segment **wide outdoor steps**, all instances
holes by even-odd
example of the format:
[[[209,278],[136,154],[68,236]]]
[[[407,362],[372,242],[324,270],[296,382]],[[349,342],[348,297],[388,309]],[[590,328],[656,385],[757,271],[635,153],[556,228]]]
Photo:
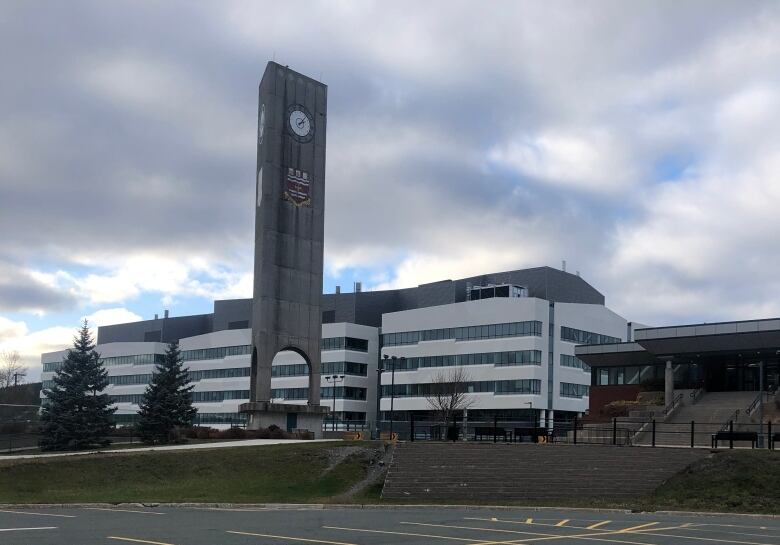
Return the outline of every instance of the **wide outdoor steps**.
[[[584,498],[619,499],[635,497],[651,492],[669,478],[708,453],[700,450],[639,448],[586,445],[415,442],[397,444],[381,496],[388,499],[493,500],[519,500]]]
[[[739,425],[750,421],[745,411],[758,395],[758,391],[748,391],[744,392],[706,392],[696,402],[692,404],[689,397],[684,397],[684,404],[677,409],[671,416],[664,421],[657,419],[656,430],[656,445],[671,446],[690,446],[690,422],[695,421],[694,433],[694,445],[699,446],[709,446],[711,442],[711,436],[722,428],[730,419],[734,419],[734,429],[738,431],[743,428]],[[647,430],[634,439],[634,444],[643,445],[649,445],[652,441],[651,433]],[[740,414],[733,417],[738,409]]]

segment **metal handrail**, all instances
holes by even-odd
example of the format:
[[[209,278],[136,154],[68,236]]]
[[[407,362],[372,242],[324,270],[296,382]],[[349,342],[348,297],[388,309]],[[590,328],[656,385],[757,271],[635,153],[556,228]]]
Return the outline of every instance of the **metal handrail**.
[[[759,393],[756,397],[747,408],[746,413],[747,415],[751,415],[752,413],[758,406],[762,399],[763,393],[764,392],[759,392]]]
[[[683,394],[679,392],[673,399],[670,404],[665,406],[663,412],[664,416],[668,416],[678,405],[683,399]]]
[[[704,387],[700,387],[691,392],[690,395],[692,404],[697,402],[696,401],[703,395],[705,391]]]
[[[732,423],[738,419],[738,416],[741,410],[737,409],[735,411],[727,421],[723,424],[719,430],[720,431],[727,431],[729,430]]]

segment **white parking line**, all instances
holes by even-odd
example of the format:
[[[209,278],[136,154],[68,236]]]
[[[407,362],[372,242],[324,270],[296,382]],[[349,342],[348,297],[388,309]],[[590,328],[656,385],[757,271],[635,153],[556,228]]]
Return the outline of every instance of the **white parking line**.
[[[134,510],[115,508],[106,508],[90,507],[86,507],[82,509],[105,511],[116,512],[123,512],[144,514],[159,515],[165,515],[165,513],[148,511]]]
[[[56,517],[67,518],[76,518],[76,516],[72,515],[55,514],[47,513],[28,512],[13,510],[0,510],[0,512],[5,513],[19,514],[23,515],[44,516]]]
[[[28,528],[0,528],[0,532],[17,531],[39,530],[46,530],[55,529],[58,527],[32,527]]]

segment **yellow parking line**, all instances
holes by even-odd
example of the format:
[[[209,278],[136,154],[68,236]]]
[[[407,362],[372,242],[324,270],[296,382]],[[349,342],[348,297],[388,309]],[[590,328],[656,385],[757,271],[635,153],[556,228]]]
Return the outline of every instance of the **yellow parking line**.
[[[413,537],[435,538],[447,540],[462,541],[474,543],[474,539],[461,538],[457,537],[435,535],[414,533],[381,530],[365,529],[341,527],[323,526],[324,529],[331,529],[345,531],[394,535],[399,535]],[[482,541],[483,545],[489,545],[493,542],[487,541]]]
[[[636,531],[640,529],[658,525],[658,522],[649,522],[651,523],[646,523],[644,524],[631,527],[622,529],[617,532],[621,533],[627,533]]]
[[[26,515],[45,516],[67,518],[77,518],[73,515],[53,514],[47,513],[27,512],[12,510],[0,510],[0,512]]]
[[[527,524],[532,524],[533,522],[533,518],[527,518],[525,522]],[[496,520],[498,519],[493,519]]]
[[[610,523],[611,522],[613,522],[609,520],[604,520],[591,525],[586,527],[586,529],[591,530],[593,530]]]
[[[226,531],[227,533],[250,536],[270,538],[282,540],[297,541],[330,545],[354,545],[356,544],[349,543],[316,539],[310,539],[298,537],[254,533],[235,531]]]
[[[114,536],[108,536],[107,539],[108,539],[133,542],[138,543],[142,543],[152,545],[171,545],[173,544],[154,541],[143,540],[139,539],[129,538]]]
[[[540,541],[574,539],[579,539],[597,541],[606,541],[631,545],[647,545],[649,544],[639,542],[616,539],[606,539],[601,536],[617,534],[617,532],[578,534],[554,534],[492,528],[470,527],[448,525],[405,522],[401,522],[401,524],[408,524],[457,529],[465,529],[479,531],[536,536],[524,539],[496,541],[472,540],[473,545],[509,545]]]
[[[561,527],[566,525],[570,520],[571,519],[564,519],[562,520],[556,524],[554,525],[557,527]]]

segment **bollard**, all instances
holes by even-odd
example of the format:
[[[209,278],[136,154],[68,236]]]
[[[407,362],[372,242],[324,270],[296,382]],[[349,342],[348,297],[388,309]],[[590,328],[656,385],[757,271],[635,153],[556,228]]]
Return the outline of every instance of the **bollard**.
[[[730,420],[729,425],[730,436],[729,443],[729,448],[733,450],[733,440],[734,424],[733,420]]]
[[[493,438],[493,442],[496,443],[497,441],[497,414],[494,414]]]
[[[694,448],[695,440],[695,421],[691,420],[691,435],[690,442],[691,448]]]
[[[410,442],[414,442],[415,438],[414,417],[414,413],[415,412],[411,411],[409,412],[410,418]]]
[[[617,440],[617,419],[613,417],[613,427],[612,444],[616,446]]]
[[[656,447],[656,421],[654,418],[652,421],[652,447]]]
[[[767,448],[771,450],[773,445],[772,444],[772,423],[771,419],[770,419],[767,424],[768,425],[767,434]]]

